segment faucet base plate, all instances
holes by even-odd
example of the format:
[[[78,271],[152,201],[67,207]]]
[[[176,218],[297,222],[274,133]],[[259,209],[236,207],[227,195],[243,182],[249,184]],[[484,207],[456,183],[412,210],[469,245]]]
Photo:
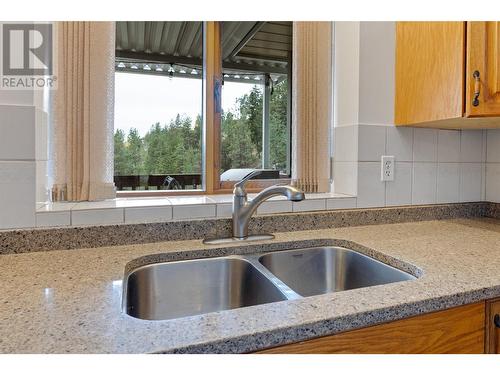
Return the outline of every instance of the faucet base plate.
[[[205,239],[203,240],[203,244],[212,245],[220,244],[239,243],[243,243],[253,241],[258,241],[271,240],[275,238],[274,235],[270,234],[257,234],[255,235],[250,235],[247,237],[241,238],[233,237],[223,238]]]

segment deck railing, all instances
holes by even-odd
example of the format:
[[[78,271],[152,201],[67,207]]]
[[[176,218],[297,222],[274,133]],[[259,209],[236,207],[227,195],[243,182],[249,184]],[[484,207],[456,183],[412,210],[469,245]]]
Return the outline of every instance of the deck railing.
[[[159,190],[174,190],[197,189],[201,187],[201,174],[165,174],[161,175],[136,175],[114,176],[114,182],[117,190],[148,190],[152,189]]]

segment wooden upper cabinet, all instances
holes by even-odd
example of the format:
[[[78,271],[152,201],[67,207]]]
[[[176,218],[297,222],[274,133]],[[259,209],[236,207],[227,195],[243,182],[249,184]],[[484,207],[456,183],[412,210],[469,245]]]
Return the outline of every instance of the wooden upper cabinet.
[[[466,108],[466,117],[485,116],[500,116],[500,22],[467,22],[467,56],[466,89],[467,93]]]
[[[400,125],[411,125],[424,122],[441,120],[453,118],[461,118],[463,114],[464,78],[464,50],[465,22],[396,22],[396,59],[395,124]]]
[[[445,128],[493,128],[500,127],[500,22],[396,22],[395,110],[395,125]]]

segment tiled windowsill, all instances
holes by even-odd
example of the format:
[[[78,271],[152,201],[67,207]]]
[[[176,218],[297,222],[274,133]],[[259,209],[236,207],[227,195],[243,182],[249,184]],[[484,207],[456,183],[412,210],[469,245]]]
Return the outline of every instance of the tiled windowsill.
[[[200,196],[140,198],[119,198],[96,202],[61,202],[42,204],[37,207],[36,222],[36,227],[54,227],[111,224],[127,224],[210,218],[227,218],[231,216],[232,206],[232,195],[200,195]],[[306,194],[306,200],[299,202],[291,202],[282,197],[274,197],[262,204],[257,210],[257,214],[267,214],[353,208],[356,207],[356,197],[333,193]],[[249,194],[251,200],[256,194]]]

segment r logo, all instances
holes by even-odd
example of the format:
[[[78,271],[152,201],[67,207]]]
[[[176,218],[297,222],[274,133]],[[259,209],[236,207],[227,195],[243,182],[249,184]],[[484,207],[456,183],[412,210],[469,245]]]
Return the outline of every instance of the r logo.
[[[3,75],[8,76],[23,76],[27,75],[32,76],[43,76],[52,75],[52,24],[3,24],[3,49],[2,53],[3,57]]]

